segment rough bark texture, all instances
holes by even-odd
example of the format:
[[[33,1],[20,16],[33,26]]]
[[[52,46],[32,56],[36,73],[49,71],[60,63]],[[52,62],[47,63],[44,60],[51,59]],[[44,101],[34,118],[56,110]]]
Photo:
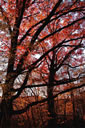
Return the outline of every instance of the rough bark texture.
[[[0,110],[1,108],[0,114],[1,112],[0,117],[0,128],[10,128],[11,126],[11,119],[12,111],[12,107],[10,103],[10,100],[6,99],[3,99],[0,105]]]

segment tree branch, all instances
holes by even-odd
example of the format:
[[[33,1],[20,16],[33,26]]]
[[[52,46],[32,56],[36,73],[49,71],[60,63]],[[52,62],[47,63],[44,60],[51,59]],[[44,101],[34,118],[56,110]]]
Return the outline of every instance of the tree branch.
[[[32,89],[30,88],[41,87],[45,87],[49,86],[49,83],[44,84],[32,85],[27,85],[25,86],[24,82],[22,87],[21,85],[21,88],[17,89],[12,89],[13,92],[19,92],[14,96],[12,97],[12,101],[13,100],[19,97],[23,90],[27,88]],[[75,81],[85,78],[85,77],[79,77],[75,78],[67,79],[58,80],[54,80],[55,83],[51,85],[51,87],[58,86],[58,85],[62,85],[74,82]]]
[[[62,31],[62,30],[71,26],[82,20],[85,20],[85,17],[81,17],[83,18],[80,18],[72,22],[67,25],[56,30],[43,38],[38,41],[41,42],[48,38],[48,37],[52,36],[56,33]]]

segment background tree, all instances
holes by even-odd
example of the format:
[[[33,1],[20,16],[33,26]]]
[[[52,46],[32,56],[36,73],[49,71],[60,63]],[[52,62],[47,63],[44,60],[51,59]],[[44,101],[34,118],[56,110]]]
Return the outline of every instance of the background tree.
[[[57,63],[55,67],[55,72],[60,70],[63,65],[71,66],[70,67],[74,66],[78,66],[78,60],[77,58],[76,65],[74,65],[73,60],[70,65],[64,62],[69,61],[69,57],[72,56],[76,56],[76,58],[79,51],[80,56],[83,52],[84,48],[84,41],[83,39],[85,38],[83,26],[84,26],[84,18],[85,20],[84,12],[85,10],[83,1],[71,0],[73,1],[66,1],[58,0],[60,1],[53,0],[49,1],[37,0],[18,0],[10,1],[12,0],[7,1],[2,0],[0,6],[0,14],[1,30],[0,34],[1,36],[0,41],[1,39],[1,51],[4,50],[3,52],[8,60],[7,64],[7,68],[4,82],[1,84],[3,91],[3,96],[1,104],[1,127],[4,128],[8,126],[9,128],[10,126],[10,117],[14,114],[20,114],[28,110],[29,108],[30,107],[35,105],[39,103],[45,102],[47,99],[49,102],[49,97],[46,99],[40,101],[34,102],[30,104],[29,102],[25,109],[23,104],[23,109],[19,110],[14,110],[13,107],[13,101],[20,96],[23,91],[25,88],[40,87],[49,86],[51,83],[50,84],[51,79],[50,75],[54,72],[50,70],[51,71],[48,76],[48,83],[42,84],[43,83],[39,84],[28,85],[31,74],[34,70],[40,68],[46,56],[57,50]],[[62,79],[60,80],[55,79],[55,84],[52,82],[53,87],[54,86],[63,84],[76,80],[82,76],[78,76],[75,78],[69,79],[65,78],[66,80]],[[19,86],[17,86],[16,81],[22,76],[22,80]],[[41,46],[43,44],[44,48],[48,47],[45,49],[45,53],[43,53]],[[50,97],[50,100],[54,98],[57,95]],[[51,57],[51,62],[55,59]],[[80,59],[80,63],[84,62],[82,61],[84,60]],[[63,72],[62,71],[61,76],[63,76]],[[54,64],[50,63],[53,67]],[[55,40],[53,37],[55,34]],[[53,44],[52,46],[53,42],[55,42],[54,45]],[[63,90],[62,93],[64,93]],[[53,80],[54,82],[54,77]]]

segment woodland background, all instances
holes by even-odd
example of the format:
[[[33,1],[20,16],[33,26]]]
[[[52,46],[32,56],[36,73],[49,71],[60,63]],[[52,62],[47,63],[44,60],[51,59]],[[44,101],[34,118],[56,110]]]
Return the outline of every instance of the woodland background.
[[[85,124],[85,1],[83,0],[12,0],[0,0],[0,96],[0,128],[36,128],[84,128]]]

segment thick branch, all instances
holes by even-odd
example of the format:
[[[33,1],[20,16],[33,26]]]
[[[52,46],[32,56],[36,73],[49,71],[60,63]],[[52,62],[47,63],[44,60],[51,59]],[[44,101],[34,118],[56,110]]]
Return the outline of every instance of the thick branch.
[[[50,19],[48,23],[52,22],[54,20],[58,19],[58,18],[67,14],[71,12],[84,11],[85,11],[84,6],[83,7],[79,7],[78,9],[78,7],[67,11],[65,12],[63,12],[64,10],[59,11],[63,13],[58,16],[54,18]],[[44,18],[44,19],[40,21],[34,25],[30,28],[28,30],[20,40],[19,45],[20,45],[25,38],[29,35],[31,35],[29,33],[33,28],[42,23],[45,22],[46,18]],[[55,15],[59,13],[58,11]]]
[[[19,29],[19,27],[21,23],[25,9],[25,5],[27,0],[23,0],[22,4],[23,2],[23,5],[20,11],[21,11],[19,15],[18,13],[18,19],[16,16],[16,21],[15,21],[17,29]],[[18,1],[16,2],[17,6],[17,11],[19,9],[18,5]]]
[[[62,1],[63,0],[59,0],[50,13],[43,24],[41,25],[32,38],[30,45],[33,45],[39,35],[44,28],[49,22],[50,19],[54,14],[56,10],[59,6]]]

